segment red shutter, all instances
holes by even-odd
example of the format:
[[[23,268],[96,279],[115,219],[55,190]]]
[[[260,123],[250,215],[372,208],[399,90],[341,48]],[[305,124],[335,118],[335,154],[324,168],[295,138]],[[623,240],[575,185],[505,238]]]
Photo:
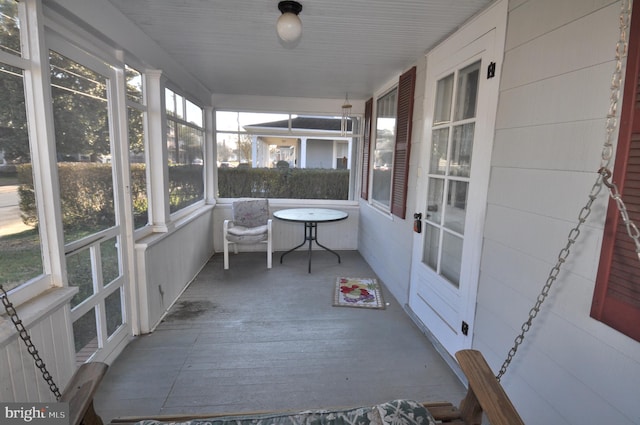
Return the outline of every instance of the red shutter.
[[[365,104],[363,144],[362,164],[361,187],[361,198],[368,200],[368,195],[369,169],[369,165],[371,138],[371,126],[372,114],[373,98],[370,98]]]
[[[392,190],[391,201],[391,212],[395,215],[404,219],[406,214],[406,207],[409,164],[413,110],[416,73],[416,67],[414,67],[400,76],[398,88],[397,118],[396,125],[396,137],[394,153]]]
[[[628,235],[615,202],[610,199],[608,208],[601,254],[591,312],[592,317],[601,321],[640,342],[640,261],[635,251],[635,245]],[[626,74],[618,144],[617,148],[613,178],[627,207],[629,216],[634,223],[640,223],[640,44],[640,8],[635,7],[630,32]]]

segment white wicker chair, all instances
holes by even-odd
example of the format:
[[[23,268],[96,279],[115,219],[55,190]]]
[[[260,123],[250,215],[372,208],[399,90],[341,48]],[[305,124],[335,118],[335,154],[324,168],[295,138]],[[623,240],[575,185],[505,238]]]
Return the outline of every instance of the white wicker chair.
[[[234,253],[238,253],[237,244],[248,244],[267,243],[267,267],[269,270],[272,266],[272,220],[269,213],[269,204],[267,199],[251,199],[249,200],[240,200],[234,201],[232,205],[233,215],[233,220],[224,220],[223,229],[224,251],[224,269],[229,269],[229,245],[233,245]]]

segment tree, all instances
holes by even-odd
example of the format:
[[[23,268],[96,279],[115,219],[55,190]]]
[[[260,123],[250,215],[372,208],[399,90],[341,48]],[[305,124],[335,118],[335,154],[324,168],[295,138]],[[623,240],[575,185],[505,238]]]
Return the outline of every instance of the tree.
[[[226,141],[222,140],[217,142],[217,155],[218,161],[223,162],[228,162],[230,159],[233,153],[232,149],[226,145]]]
[[[140,154],[144,152],[144,140],[143,117],[142,111],[128,106],[128,139],[130,152],[136,154]],[[127,66],[125,70],[127,97],[141,105],[143,104],[143,94],[141,88],[141,76],[139,72],[134,69]]]
[[[59,160],[78,160],[80,155],[89,156],[93,161],[97,156],[110,154],[110,144],[107,99],[107,83],[106,78],[79,64],[57,53],[52,51],[49,58],[51,70],[51,86],[53,103],[56,146]]]
[[[246,134],[241,134],[238,141],[237,151],[238,155],[238,159],[241,163],[244,158],[247,162],[251,162],[252,156],[252,141],[250,136]]]
[[[28,139],[22,70],[0,63],[0,149],[3,153],[5,159],[21,163],[30,161],[30,153]],[[17,20],[18,12],[17,3],[10,1],[0,2],[0,50],[20,56],[20,28]]]
[[[51,74],[51,93],[53,103],[56,147],[59,160],[78,160],[81,155],[96,161],[101,155],[107,155],[111,152],[110,143],[107,101],[107,78],[52,51],[49,58]],[[22,70],[0,63],[0,147],[5,159],[20,163],[30,162],[30,154],[22,74]],[[0,50],[20,56],[20,27],[18,19],[18,3],[14,1],[1,1],[0,6]],[[135,152],[142,152],[144,148],[142,134],[142,115],[130,115],[130,148]],[[128,95],[141,97],[140,89],[128,86]],[[134,71],[127,72],[127,78]]]

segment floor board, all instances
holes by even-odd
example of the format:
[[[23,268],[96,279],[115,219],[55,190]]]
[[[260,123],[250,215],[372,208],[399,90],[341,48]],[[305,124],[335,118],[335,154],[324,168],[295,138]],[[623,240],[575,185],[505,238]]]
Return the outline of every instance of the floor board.
[[[230,270],[223,271],[222,254],[215,255],[191,284],[154,332],[134,339],[110,368],[96,396],[96,410],[106,421],[118,416],[188,413],[212,413],[269,410],[291,410],[373,404],[397,398],[409,398],[421,401],[450,401],[457,404],[464,394],[464,387],[395,299],[383,288],[385,310],[334,307],[331,301],[336,277],[375,277],[371,269],[356,251],[343,251],[341,265],[331,253],[313,251],[312,274],[307,273],[307,257],[303,251],[287,255],[281,265],[279,253],[274,254],[273,269],[267,270],[263,253],[242,253],[231,256]]]

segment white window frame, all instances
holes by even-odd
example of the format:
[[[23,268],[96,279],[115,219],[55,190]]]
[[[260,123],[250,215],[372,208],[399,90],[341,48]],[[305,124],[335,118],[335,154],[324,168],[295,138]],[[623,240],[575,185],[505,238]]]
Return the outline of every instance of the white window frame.
[[[0,62],[23,70],[24,91],[29,143],[32,153],[32,168],[37,208],[38,219],[41,224],[39,228],[40,236],[40,253],[42,257],[42,274],[20,284],[8,292],[13,305],[19,305],[39,295],[50,287],[63,287],[63,269],[61,265],[64,258],[64,249],[62,245],[62,235],[55,228],[47,227],[46,223],[57,218],[46,205],[54,205],[58,202],[54,194],[55,184],[48,177],[48,168],[55,165],[50,161],[45,167],[40,161],[33,161],[33,157],[46,157],[51,150],[47,142],[53,134],[52,121],[44,118],[51,115],[48,108],[51,103],[48,75],[48,57],[44,42],[43,16],[40,4],[35,0],[25,0],[17,3],[21,29],[20,34],[22,47],[21,58],[0,50]],[[54,256],[60,260],[54,261]]]
[[[214,122],[217,112],[269,114],[287,115],[289,123],[287,129],[279,128],[264,134],[255,134],[273,137],[319,139],[330,139],[334,141],[332,151],[335,156],[337,142],[347,144],[349,152],[348,156],[349,184],[349,192],[347,200],[325,200],[303,199],[306,203],[345,203],[352,204],[356,202],[360,192],[359,181],[355,176],[358,171],[357,167],[358,149],[359,142],[362,137],[362,121],[363,117],[355,115],[351,116],[352,121],[352,133],[346,136],[342,135],[339,130],[333,134],[302,131],[291,126],[292,119],[296,116],[313,116],[331,118],[335,117],[325,113],[301,112],[284,112],[276,110],[251,110],[244,108],[222,108],[213,110]],[[215,169],[215,185],[217,193],[217,138],[218,134],[238,135],[251,133],[239,130],[218,130],[217,122],[213,127],[213,145],[216,149],[214,153]],[[291,198],[276,198],[274,202],[292,204],[297,203],[301,199]],[[231,203],[232,198],[219,198],[215,195],[218,202]],[[335,158],[332,158],[332,169],[336,169]],[[358,132],[353,132],[355,128]]]
[[[174,87],[170,83],[162,86],[162,102],[161,107],[165,110],[163,126],[163,148],[166,156],[167,152],[166,128],[165,128],[167,120],[171,120],[177,123],[197,130],[202,131],[202,151],[204,163],[203,168],[203,195],[202,199],[169,214],[170,220],[174,222],[194,212],[205,205],[207,197],[207,188],[208,184],[206,176],[208,175],[207,170],[208,164],[206,164],[207,152],[207,128],[206,109],[197,101]],[[186,102],[188,101],[201,109],[202,113],[202,127],[198,127],[187,121],[186,117],[180,118],[176,116],[169,117],[166,110],[165,88],[182,98],[183,113],[186,115]],[[169,200],[169,189],[167,185],[164,201],[166,204],[166,211],[170,211]],[[164,169],[168,181],[168,162],[165,156]]]
[[[393,160],[395,156],[395,136],[394,139],[392,155],[392,163],[390,169],[390,173],[391,179],[389,191],[389,205],[386,205],[378,200],[374,199],[374,171],[375,153],[377,140],[378,104],[378,100],[395,90],[397,100],[398,81],[397,77],[388,83],[373,96],[371,124],[371,150],[369,158],[369,174],[368,178],[369,186],[369,194],[368,198],[369,205],[374,207],[379,211],[391,216],[393,181]],[[396,128],[394,131],[394,136],[397,131],[397,110],[396,112]]]

